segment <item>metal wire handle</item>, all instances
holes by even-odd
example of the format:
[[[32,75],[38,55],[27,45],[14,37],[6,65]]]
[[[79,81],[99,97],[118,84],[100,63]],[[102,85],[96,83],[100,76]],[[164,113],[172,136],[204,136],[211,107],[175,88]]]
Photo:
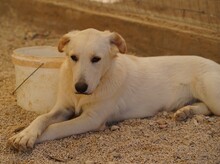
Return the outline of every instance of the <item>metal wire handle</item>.
[[[36,71],[44,65],[44,63],[41,63],[28,77],[22,81],[22,83],[16,87],[16,88],[12,93],[13,96],[17,90],[31,77]]]

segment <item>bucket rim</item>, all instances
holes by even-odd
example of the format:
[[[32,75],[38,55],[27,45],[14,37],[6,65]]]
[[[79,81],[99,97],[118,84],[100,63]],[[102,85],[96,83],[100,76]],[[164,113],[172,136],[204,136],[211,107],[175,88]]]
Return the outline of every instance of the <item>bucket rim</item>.
[[[64,53],[60,53],[60,56],[57,55],[53,56],[47,56],[31,55],[26,53],[22,53],[22,50],[29,49],[45,49],[43,48],[50,49],[56,49],[56,47],[50,46],[29,46],[31,47],[26,47],[18,48],[14,50],[13,49],[13,54],[11,55],[13,64],[15,65],[31,67],[35,67],[35,68],[39,66],[40,64],[44,63],[43,67],[41,68],[60,68],[60,67],[63,62],[65,58],[65,57]],[[57,53],[58,54],[59,54],[58,50]]]
[[[27,47],[21,47],[14,50],[13,49],[13,54],[17,55],[18,56],[30,57],[41,58],[61,58],[65,56],[65,54],[63,53],[58,52],[58,51],[57,47],[51,46],[29,46]],[[31,54],[27,54],[23,52],[23,53],[20,51],[25,50],[27,49],[34,49],[32,50],[41,49],[52,49],[57,51],[56,53],[60,55],[50,56],[40,56]]]

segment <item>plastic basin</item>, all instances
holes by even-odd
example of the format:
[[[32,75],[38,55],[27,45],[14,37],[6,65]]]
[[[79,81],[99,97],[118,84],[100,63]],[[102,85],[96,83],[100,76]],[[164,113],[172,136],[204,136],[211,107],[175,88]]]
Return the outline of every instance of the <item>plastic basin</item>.
[[[15,66],[16,86],[17,104],[24,109],[30,111],[34,111],[38,113],[45,113],[51,110],[55,103],[58,87],[59,68],[64,60],[65,56],[63,53],[59,53],[56,47],[44,46],[36,46],[34,47],[30,47],[20,48],[13,51],[12,60]],[[24,82],[18,89],[17,87],[23,82]]]

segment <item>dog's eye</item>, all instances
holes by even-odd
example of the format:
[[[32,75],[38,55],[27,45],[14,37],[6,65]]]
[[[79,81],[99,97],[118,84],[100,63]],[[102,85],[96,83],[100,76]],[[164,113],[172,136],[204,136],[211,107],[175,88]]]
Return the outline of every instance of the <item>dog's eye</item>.
[[[78,60],[77,56],[76,55],[72,55],[71,58],[73,61],[77,62]]]
[[[91,61],[92,63],[96,63],[100,61],[101,59],[102,58],[96,56],[92,58]]]

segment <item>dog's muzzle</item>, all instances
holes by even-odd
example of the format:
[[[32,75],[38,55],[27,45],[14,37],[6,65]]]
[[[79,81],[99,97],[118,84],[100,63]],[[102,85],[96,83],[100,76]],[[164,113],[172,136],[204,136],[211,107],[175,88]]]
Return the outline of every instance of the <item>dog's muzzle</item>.
[[[84,82],[78,82],[75,84],[75,88],[77,92],[81,94],[85,93],[88,87],[88,85]]]

